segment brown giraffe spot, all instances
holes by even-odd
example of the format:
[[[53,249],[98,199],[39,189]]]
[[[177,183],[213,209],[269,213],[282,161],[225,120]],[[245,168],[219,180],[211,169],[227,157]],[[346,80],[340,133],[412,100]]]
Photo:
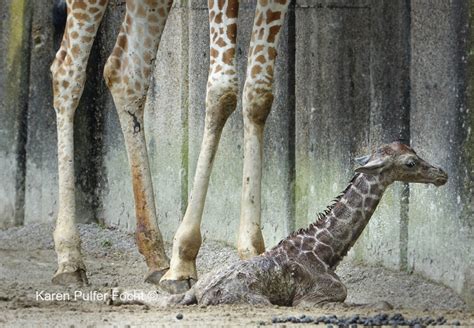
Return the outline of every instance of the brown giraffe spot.
[[[215,32],[215,28],[213,27],[211,27],[210,32],[210,34],[214,34]]]
[[[259,31],[258,35],[258,39],[262,40],[265,32],[265,29],[263,28],[262,27]]]
[[[225,2],[225,0],[218,0],[218,6],[219,10],[222,10]]]
[[[257,26],[261,26],[263,22],[263,14],[260,12],[258,12],[255,24]]]
[[[236,18],[238,14],[239,2],[237,1],[228,1],[227,9],[226,12],[226,16],[229,18]]]
[[[214,19],[214,22],[217,24],[221,24],[222,22],[222,13],[220,13],[216,15]]]
[[[114,56],[120,58],[122,56],[123,52],[122,48],[116,46],[115,48],[114,46],[111,56]]]
[[[235,44],[236,37],[237,33],[237,25],[238,24],[234,23],[227,26],[227,36],[231,42]]]
[[[235,56],[235,49],[233,48],[231,48],[227,50],[223,53],[223,61],[224,63],[229,65],[233,63],[232,62]]]
[[[73,17],[80,21],[90,21],[90,17],[87,13],[81,12],[74,12],[73,10]]]
[[[86,10],[87,6],[87,4],[83,1],[75,1],[72,6],[73,10],[75,9]]]
[[[127,39],[125,35],[121,34],[120,34],[117,40],[117,45],[121,48],[125,50],[127,49]]]
[[[209,0],[208,3],[208,8],[213,8],[214,6],[214,0]]]
[[[270,77],[271,78],[273,77],[274,73],[272,65],[268,65],[270,66],[267,66],[266,71],[267,69],[267,73]]]
[[[70,35],[72,39],[77,39],[79,37],[79,33],[75,31],[72,31]]]
[[[211,48],[210,51],[210,56],[213,58],[217,58],[219,53],[215,48]]]
[[[95,4],[97,0],[89,0],[90,4]]]
[[[251,74],[252,78],[254,78],[255,79],[258,74],[262,71],[262,67],[260,65],[256,65],[254,66],[253,66],[251,70]]]
[[[260,7],[261,6],[267,6],[268,2],[268,0],[259,0]]]
[[[65,58],[64,62],[66,66],[67,65],[68,66],[72,64],[72,60],[71,56],[67,55]]]
[[[137,91],[140,91],[142,87],[140,81],[135,81],[134,86]]]
[[[88,26],[85,30],[87,32],[93,34],[95,31],[95,26],[93,25]]]
[[[287,4],[287,1],[289,0],[275,0],[277,4],[278,3],[283,5]]]
[[[152,35],[157,35],[161,33],[161,27],[159,26],[151,26],[150,25],[149,30]]]
[[[137,8],[136,14],[138,17],[142,17],[142,18],[146,16],[146,11],[143,5],[138,5]]]
[[[99,4],[102,6],[105,6],[106,5],[108,0],[100,0]]]
[[[214,71],[216,72],[214,73],[217,73],[222,70],[222,66],[221,65],[217,65]]]
[[[266,60],[264,55],[260,55],[254,60],[261,63],[262,64],[263,64],[267,61]]]
[[[127,25],[131,25],[132,24],[132,20],[131,16],[127,14],[125,18],[125,21]]]
[[[145,4],[150,7],[156,7],[158,4],[156,0],[145,0]]]
[[[234,70],[228,70],[224,72],[225,74],[230,76],[231,75],[235,75],[236,73],[236,71]]]
[[[159,8],[158,13],[161,17],[165,17],[167,15],[167,11],[163,8]]]
[[[268,38],[268,42],[273,43],[275,42],[276,37],[278,34],[280,30],[281,26],[277,25],[270,27],[270,30]]]
[[[96,7],[92,7],[90,8],[89,9],[89,13],[94,14],[100,11],[100,9]]]
[[[89,43],[91,42],[93,38],[90,36],[84,36],[81,38],[84,43]]]
[[[215,12],[214,11],[210,11],[209,16],[209,21],[213,21],[215,16]]]
[[[216,43],[217,45],[221,47],[225,47],[226,45],[226,43],[223,38],[219,38]]]
[[[146,48],[150,48],[152,43],[152,39],[150,37],[146,37],[144,41],[144,45]]]
[[[148,51],[146,52],[145,52],[143,57],[146,64],[147,62],[147,64],[151,63],[152,59],[153,59],[152,56],[153,58],[152,54]]]
[[[275,48],[274,47],[270,47],[268,50],[269,59],[272,60],[274,60],[276,58],[277,54],[277,52]]]
[[[143,70],[143,74],[145,79],[148,79],[149,75],[150,77],[151,72],[151,68],[147,66],[147,68],[146,66]]]
[[[276,20],[279,20],[281,17],[281,12],[277,11],[278,12],[275,12],[270,9],[269,9],[266,14],[267,18],[267,24],[269,24]]]
[[[68,87],[70,84],[68,81],[64,80],[63,79],[62,86],[64,89],[68,88]]]
[[[254,49],[253,53],[254,55],[258,53],[259,52],[261,52],[264,48],[264,46],[262,45],[257,45]]]
[[[76,44],[77,45],[72,46],[71,51],[72,55],[75,57],[77,57],[79,55],[80,51],[80,47]]]
[[[153,14],[149,14],[148,17],[148,21],[153,24],[155,24],[159,23],[160,19],[158,15]]]

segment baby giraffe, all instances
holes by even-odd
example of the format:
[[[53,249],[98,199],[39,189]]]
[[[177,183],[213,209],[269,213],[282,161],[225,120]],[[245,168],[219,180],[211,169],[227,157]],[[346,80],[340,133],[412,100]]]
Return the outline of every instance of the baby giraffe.
[[[347,187],[325,211],[317,216],[317,220],[306,228],[293,233],[274,247],[261,255],[248,260],[241,260],[229,266],[210,273],[204,276],[187,292],[180,295],[166,296],[161,299],[140,299],[135,301],[152,305],[185,304],[199,304],[208,305],[244,303],[258,305],[310,306],[330,302],[344,302],[348,291],[335,272],[336,267],[358,238],[369,221],[388,186],[396,181],[432,184],[436,186],[444,185],[448,178],[445,172],[421,159],[412,148],[399,142],[394,142],[378,149],[370,155],[356,159],[360,166]]]

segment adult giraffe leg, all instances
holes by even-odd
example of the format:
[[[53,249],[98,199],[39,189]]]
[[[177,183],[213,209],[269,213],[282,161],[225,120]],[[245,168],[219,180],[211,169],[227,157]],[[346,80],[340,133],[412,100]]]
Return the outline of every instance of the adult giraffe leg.
[[[53,79],[54,106],[57,117],[58,149],[59,203],[58,215],[54,235],[55,248],[58,258],[58,268],[52,280],[56,284],[87,283],[86,270],[81,253],[81,241],[75,225],[75,191],[73,127],[74,115],[83,91],[86,75],[86,68],[91,47],[107,4],[107,0],[96,1],[78,0],[68,0],[67,4],[68,12],[67,22],[61,46],[51,67]]]
[[[144,106],[156,55],[162,33],[172,4],[172,0],[126,0],[126,12],[116,44],[111,55],[108,59],[104,69],[104,77],[114,99],[125,141],[131,171],[135,203],[136,221],[136,237],[139,251],[144,257],[149,270],[144,281],[157,284],[169,267],[169,260],[165,253],[163,239],[157,223],[154,195],[144,132]]]
[[[244,142],[244,157],[240,223],[238,243],[238,251],[241,258],[246,259],[262,253],[265,248],[260,224],[261,218],[261,186],[263,151],[263,135],[266,119],[271,109],[273,98],[272,90],[275,58],[277,54],[276,50],[281,29],[290,0],[258,0],[248,57],[247,71],[243,94]]]
[[[206,98],[206,112],[204,133],[192,189],[185,215],[174,237],[171,263],[170,268],[161,281],[160,285],[171,292],[175,293],[182,292],[190,288],[197,278],[195,260],[201,245],[201,236],[200,225],[211,172],[213,163],[223,128],[228,118],[236,108],[238,89],[238,80],[235,61],[238,6],[239,0],[209,0],[210,48],[210,66],[208,78]]]

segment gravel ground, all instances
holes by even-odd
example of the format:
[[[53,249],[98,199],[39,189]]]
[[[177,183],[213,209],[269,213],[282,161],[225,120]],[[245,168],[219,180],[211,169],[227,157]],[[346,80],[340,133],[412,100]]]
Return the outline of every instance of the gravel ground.
[[[19,326],[90,325],[96,326],[159,325],[203,326],[222,325],[248,325],[271,324],[276,317],[287,325],[291,323],[284,317],[305,315],[314,317],[333,314],[338,316],[365,315],[375,315],[381,311],[375,307],[358,307],[351,305],[335,305],[318,308],[303,308],[230,306],[208,307],[194,306],[163,309],[151,309],[145,306],[110,306],[98,301],[85,300],[55,301],[42,300],[36,296],[43,291],[43,295],[54,292],[74,295],[77,288],[68,288],[52,285],[50,281],[56,267],[52,236],[53,226],[49,224],[34,224],[0,232],[0,323]],[[474,326],[474,315],[451,289],[426,280],[416,275],[391,271],[383,268],[358,265],[344,261],[336,271],[348,288],[348,303],[373,303],[385,301],[395,306],[388,314],[402,313],[408,319],[445,316],[448,324],[458,323]],[[153,287],[142,282],[146,267],[136,248],[133,236],[118,230],[91,224],[79,226],[90,285],[80,290],[84,293],[105,293],[115,286],[144,291],[153,291]],[[199,255],[197,263],[200,274],[236,261],[237,256],[234,248],[217,242],[205,241]]]

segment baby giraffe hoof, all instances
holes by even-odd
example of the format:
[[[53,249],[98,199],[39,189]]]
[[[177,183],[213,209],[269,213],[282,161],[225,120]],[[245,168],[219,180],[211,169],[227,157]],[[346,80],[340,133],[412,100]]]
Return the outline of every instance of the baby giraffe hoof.
[[[78,286],[88,285],[87,274],[86,276],[86,271],[82,269],[78,269],[72,272],[68,271],[60,272],[56,273],[52,279],[53,284],[69,286],[70,285],[80,285]]]
[[[196,279],[192,278],[186,278],[188,279],[178,280],[162,280],[160,283],[160,287],[166,291],[171,294],[179,294],[184,293],[190,289],[196,282]]]
[[[145,277],[145,282],[148,283],[158,286],[162,277],[168,271],[168,267],[167,269],[159,270],[150,270]]]

